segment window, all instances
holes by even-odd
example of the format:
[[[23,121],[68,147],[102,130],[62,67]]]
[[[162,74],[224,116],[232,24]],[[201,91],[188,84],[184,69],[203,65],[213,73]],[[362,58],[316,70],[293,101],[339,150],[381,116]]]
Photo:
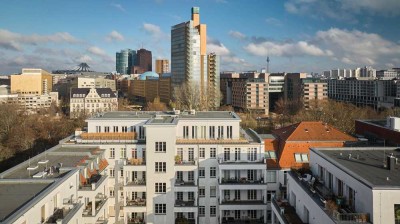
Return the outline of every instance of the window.
[[[105,126],[104,128],[104,132],[108,133],[109,131],[110,133],[110,127],[109,126]]]
[[[218,139],[223,139],[224,137],[224,126],[218,126]]]
[[[155,142],[155,151],[158,152],[166,152],[166,142]]]
[[[216,148],[210,148],[210,158],[216,158]]]
[[[166,214],[166,204],[155,204],[155,214]]]
[[[188,171],[188,180],[189,182],[193,182],[194,180],[194,171]]]
[[[124,172],[122,168],[120,171],[120,177],[123,177],[124,176]]]
[[[232,126],[227,126],[227,138],[233,139],[232,138]]]
[[[199,158],[205,158],[205,148],[200,148],[199,151]]]
[[[155,172],[166,172],[166,162],[155,162]]]
[[[265,154],[265,158],[268,159],[276,159],[276,156],[275,151],[266,151]]]
[[[110,189],[110,195],[109,193],[110,197],[114,197],[114,189]]]
[[[256,170],[247,170],[247,178],[250,182],[251,181],[255,180],[256,172]]]
[[[210,206],[210,215],[211,217],[215,217],[216,215],[216,206]]]
[[[257,196],[256,190],[248,190],[248,200],[256,200],[256,196]]]
[[[199,187],[199,197],[205,197],[205,187],[203,186],[204,187]]]
[[[199,178],[204,178],[205,176],[205,169],[206,168],[202,167],[200,168],[199,169]]]
[[[199,216],[205,216],[205,206],[199,206]]]
[[[256,148],[248,148],[248,160],[251,161],[255,161],[257,159],[257,155]]]
[[[101,132],[101,126],[96,126],[96,132],[99,133]]]
[[[134,159],[137,159],[137,149],[135,148],[133,149],[132,149],[131,153],[132,151],[132,156],[130,156]]]
[[[235,161],[240,161],[241,159],[241,157],[240,148],[235,148]]]
[[[121,148],[120,153],[120,157],[122,158],[126,158],[126,148]]]
[[[118,132],[118,126],[113,126],[113,132]]]
[[[216,197],[216,186],[210,186],[210,197]]]
[[[224,161],[229,161],[230,159],[230,148],[225,148],[224,151]]]
[[[166,183],[155,183],[155,193],[166,193]]]
[[[197,126],[192,126],[192,139],[196,139],[197,137]]]
[[[276,171],[268,171],[267,169],[267,178],[266,176],[267,180],[266,179],[267,183],[276,183]]]
[[[276,191],[267,191],[267,201],[271,201],[274,195],[276,195]]]
[[[114,159],[115,157],[115,149],[114,148],[110,148],[110,159]]]
[[[257,211],[255,210],[248,210],[248,217],[252,219],[255,219],[256,217]]]
[[[184,139],[189,138],[189,126],[183,126],[183,138],[186,138]]]
[[[209,129],[209,138],[211,139],[215,139],[215,126],[210,126]]]
[[[122,132],[128,132],[128,127],[126,126],[122,126]]]
[[[190,162],[194,161],[194,148],[189,148],[188,151],[188,161],[192,161]]]
[[[216,167],[210,167],[210,176],[211,178],[215,178],[216,176]]]
[[[110,169],[110,177],[114,177],[115,171],[114,169]]]
[[[308,161],[308,154],[295,153],[295,158],[296,162],[301,163],[308,163],[309,159]]]

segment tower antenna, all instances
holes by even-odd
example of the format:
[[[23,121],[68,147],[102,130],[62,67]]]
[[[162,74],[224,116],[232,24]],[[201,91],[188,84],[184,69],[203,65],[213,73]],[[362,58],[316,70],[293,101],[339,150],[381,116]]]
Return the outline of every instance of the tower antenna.
[[[270,60],[268,55],[266,60],[267,62],[267,73],[269,73],[269,64]]]

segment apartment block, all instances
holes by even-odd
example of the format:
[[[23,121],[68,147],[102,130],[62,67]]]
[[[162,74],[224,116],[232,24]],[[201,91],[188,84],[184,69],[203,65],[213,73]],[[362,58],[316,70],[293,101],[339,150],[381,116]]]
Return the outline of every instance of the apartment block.
[[[294,170],[288,173],[288,199],[282,199],[277,195],[273,201],[273,212],[272,223],[396,223],[400,221],[400,207],[398,199],[400,195],[400,180],[397,174],[400,166],[395,162],[400,155],[396,148],[375,148],[360,147],[345,150],[341,148],[310,148],[310,170]]]
[[[381,108],[389,108],[394,106],[396,101],[398,101],[397,96],[396,98],[397,90],[396,81],[392,80],[367,80],[347,79],[345,80],[327,80],[328,86],[328,98],[335,100],[354,104],[358,106],[368,106],[372,107],[376,109]]]
[[[91,76],[88,76],[84,77],[77,77],[77,88],[109,88],[113,91],[116,91],[116,80],[110,79],[103,76],[95,76],[89,77]]]
[[[109,111],[116,111],[118,108],[118,98],[116,94],[109,88],[72,88],[70,94],[70,117],[77,117],[81,115],[92,115],[96,113],[101,113]]]
[[[156,65],[155,72],[161,75],[161,74],[168,73],[169,73],[170,69],[169,71],[169,60],[165,59],[156,59],[155,64],[156,62]]]
[[[132,80],[128,80],[130,83],[128,91],[128,95],[134,98],[136,102],[144,104],[148,102],[153,102],[156,97],[159,97],[161,102],[168,104],[170,102],[172,94],[171,80],[171,76],[168,74],[159,75],[154,72],[146,72],[142,74],[136,79]]]
[[[95,116],[86,120],[88,125],[86,131],[77,130],[74,135],[65,139],[57,146],[5,172],[0,174],[0,199],[11,202],[0,204],[1,221],[7,223],[105,223],[238,223],[246,222],[267,223],[267,186],[266,165],[264,157],[264,145],[261,138],[254,131],[240,129],[240,117],[232,112],[217,112],[175,111],[171,112],[110,112]]]
[[[311,106],[309,102],[327,100],[328,98],[328,85],[325,80],[316,79],[312,78],[305,78],[307,79],[302,79],[302,87],[301,85],[302,90],[301,94],[304,107],[307,108]]]

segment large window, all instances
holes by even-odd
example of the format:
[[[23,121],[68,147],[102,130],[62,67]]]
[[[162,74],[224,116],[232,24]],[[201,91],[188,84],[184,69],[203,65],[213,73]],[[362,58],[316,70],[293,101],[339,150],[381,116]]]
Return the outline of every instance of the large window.
[[[199,216],[205,216],[205,206],[199,206]]]
[[[211,217],[215,217],[216,215],[216,206],[210,206],[210,215]]]
[[[186,138],[184,139],[189,138],[189,126],[183,126],[183,138]]]
[[[276,183],[276,171],[268,171],[267,169],[267,183]]]
[[[155,142],[155,151],[158,152],[166,152],[166,142]]]
[[[110,148],[110,159],[114,159],[115,157],[115,148]]]
[[[204,178],[205,176],[205,168],[204,167],[200,167],[199,170],[199,178]]]
[[[224,161],[229,161],[230,159],[230,148],[224,148]]]
[[[210,197],[216,197],[216,186],[210,186]]]
[[[240,161],[241,159],[241,152],[240,148],[235,148],[235,161]]]
[[[155,214],[166,214],[166,204],[155,204]]]
[[[121,148],[120,154],[121,158],[126,158],[126,148]]]
[[[256,148],[248,148],[248,160],[251,161],[255,161],[257,159],[257,155]]]
[[[215,126],[210,126],[209,129],[209,138],[211,139],[215,139]]]
[[[216,158],[216,148],[210,148],[210,158]]]
[[[155,162],[155,172],[166,172],[166,162]]]
[[[188,151],[188,161],[194,161],[194,148],[189,148]]]
[[[248,190],[248,200],[256,200],[257,195],[256,190]]]
[[[166,183],[155,183],[155,193],[166,193]]]
[[[204,186],[200,186],[199,189],[199,197],[205,197],[205,187]]]
[[[205,158],[205,148],[200,148],[199,151],[199,158]]]

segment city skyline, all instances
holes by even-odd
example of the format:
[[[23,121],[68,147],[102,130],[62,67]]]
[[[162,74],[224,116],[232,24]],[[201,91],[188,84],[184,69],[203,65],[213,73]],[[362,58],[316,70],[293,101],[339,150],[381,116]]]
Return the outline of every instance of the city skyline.
[[[352,1],[344,0],[332,2],[309,0],[288,0],[277,3],[269,1],[253,1],[249,2],[224,0],[194,1],[157,1],[97,1],[79,2],[75,1],[61,2],[37,2],[15,1],[4,4],[0,10],[0,74],[19,73],[22,67],[36,67],[48,70],[59,69],[71,69],[81,62],[87,62],[95,71],[115,71],[115,52],[128,48],[134,49],[145,48],[153,52],[153,60],[163,58],[170,60],[170,34],[171,26],[185,21],[189,18],[191,7],[196,6],[200,7],[201,21],[208,25],[207,47],[208,53],[214,52],[221,57],[221,71],[228,70],[244,71],[260,69],[266,67],[266,57],[270,57],[270,72],[284,71],[291,72],[319,72],[334,68],[351,68],[370,65],[379,70],[398,66],[400,62],[400,34],[396,23],[400,16],[400,4],[397,0],[375,1]]]

